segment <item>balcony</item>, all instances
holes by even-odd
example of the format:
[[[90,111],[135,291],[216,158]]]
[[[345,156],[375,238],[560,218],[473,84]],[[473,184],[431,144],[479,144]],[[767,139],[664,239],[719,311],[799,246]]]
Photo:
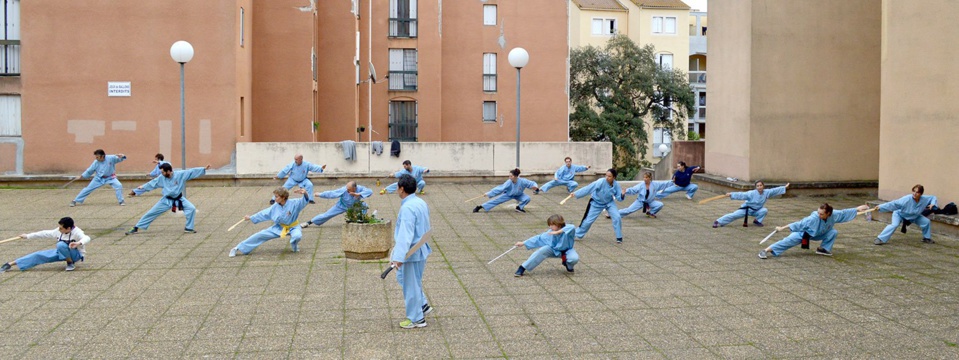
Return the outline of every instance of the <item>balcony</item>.
[[[0,40],[0,76],[20,76],[20,40]]]
[[[417,38],[417,19],[413,18],[389,18],[389,37],[396,38]]]
[[[689,74],[689,81],[690,85],[694,85],[699,84],[705,85],[707,79],[706,75],[706,71],[689,71],[688,76]]]

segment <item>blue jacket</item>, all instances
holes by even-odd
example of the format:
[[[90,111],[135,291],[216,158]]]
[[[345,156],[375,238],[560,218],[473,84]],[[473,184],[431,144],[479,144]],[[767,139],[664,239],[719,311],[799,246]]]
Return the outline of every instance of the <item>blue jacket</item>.
[[[401,205],[397,217],[394,232],[394,245],[391,257],[391,261],[404,263],[409,262],[425,261],[431,252],[430,243],[426,243],[408,258],[405,258],[407,252],[420,241],[427,241],[422,237],[431,229],[428,205],[414,194],[410,194],[401,201]]]
[[[250,217],[251,222],[255,224],[269,220],[273,221],[275,227],[282,229],[282,226],[288,226],[296,222],[299,214],[305,207],[309,203],[303,198],[287,199],[284,205],[276,203]]]
[[[346,186],[340,188],[335,190],[326,191],[319,194],[319,198],[334,199],[339,199],[338,204],[339,205],[344,208],[349,208],[357,201],[361,201],[362,198],[367,198],[373,194],[372,190],[357,184],[356,187],[356,192],[361,195],[361,199],[358,199],[348,193]]]
[[[582,172],[588,170],[587,167],[579,165],[572,165],[569,167],[562,165],[555,173],[555,177],[557,180],[568,181],[573,180],[575,173]]]
[[[302,161],[301,165],[296,165],[295,160],[281,170],[276,177],[281,179],[286,177],[288,173],[291,179],[296,182],[301,182],[307,179],[309,172],[322,173],[323,169],[321,166],[310,163],[306,161]]]
[[[524,246],[528,249],[538,248],[546,246],[550,247],[553,251],[553,256],[560,256],[564,252],[574,247],[575,242],[574,238],[576,226],[571,224],[566,224],[566,226],[561,229],[563,233],[556,235],[550,234],[551,230],[532,237],[524,242]]]
[[[606,205],[614,201],[623,201],[625,196],[623,193],[619,183],[614,180],[612,184],[609,184],[604,177],[603,177],[574,192],[574,196],[578,199],[591,194],[591,199],[597,203],[597,205]]]
[[[785,186],[775,187],[777,188],[765,189],[761,195],[757,190],[753,190],[745,192],[732,192],[730,198],[734,200],[745,200],[741,207],[747,207],[752,210],[758,210],[764,207],[765,203],[768,198],[785,194],[786,190]]]
[[[673,178],[673,182],[674,182],[676,186],[683,187],[688,186],[690,183],[691,177],[693,173],[696,169],[701,168],[698,166],[694,166],[690,167],[686,167],[686,171],[678,171],[680,170],[675,171]]]
[[[917,219],[925,208],[930,205],[937,205],[937,199],[935,196],[927,195],[922,195],[918,202],[913,199],[913,195],[906,195],[899,199],[885,203],[879,206],[879,211],[884,212],[892,212],[898,210],[901,218],[911,221]]]
[[[857,216],[857,208],[851,208],[849,209],[834,211],[826,220],[822,220],[819,216],[818,211],[814,211],[808,216],[799,221],[790,224],[789,228],[791,232],[803,233],[807,233],[812,237],[816,237],[821,236],[832,230],[835,224],[851,221]]]
[[[99,178],[109,178],[114,177],[116,172],[115,165],[120,162],[127,160],[125,156],[121,158],[115,155],[106,155],[103,161],[94,160],[90,167],[81,174],[82,178],[89,178],[95,174]]]
[[[522,195],[525,189],[539,186],[536,183],[530,180],[521,178],[517,178],[516,182],[508,180],[501,185],[494,188],[486,194],[489,197],[493,197],[505,193],[507,196],[514,197]]]

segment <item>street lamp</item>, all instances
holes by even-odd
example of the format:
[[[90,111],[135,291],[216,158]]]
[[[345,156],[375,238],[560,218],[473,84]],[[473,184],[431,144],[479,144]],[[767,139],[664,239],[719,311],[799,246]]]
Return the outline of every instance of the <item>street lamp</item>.
[[[511,50],[508,55],[508,60],[511,66],[515,67],[517,70],[516,95],[517,96],[516,105],[516,167],[520,168],[520,77],[521,69],[526,66],[529,60],[529,54],[524,48],[518,47]]]
[[[194,50],[191,44],[188,42],[180,40],[174,43],[170,49],[170,54],[174,61],[180,64],[181,96],[181,166],[184,171],[186,168],[185,123],[185,99],[184,72],[185,64],[193,58],[194,54]]]

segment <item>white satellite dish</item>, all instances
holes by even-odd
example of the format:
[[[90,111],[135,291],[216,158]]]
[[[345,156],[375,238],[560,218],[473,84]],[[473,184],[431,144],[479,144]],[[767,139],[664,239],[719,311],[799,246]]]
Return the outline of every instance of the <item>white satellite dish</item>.
[[[377,77],[374,65],[370,61],[368,64],[369,74],[370,79],[374,85],[377,81]]]

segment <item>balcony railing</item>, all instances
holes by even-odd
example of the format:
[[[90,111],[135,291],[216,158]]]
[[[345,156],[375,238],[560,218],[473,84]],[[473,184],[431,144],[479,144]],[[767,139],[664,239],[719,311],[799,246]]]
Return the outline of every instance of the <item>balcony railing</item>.
[[[707,77],[706,76],[706,71],[689,71],[688,76],[689,74],[689,83],[692,84],[706,84]]]
[[[497,92],[497,74],[483,74],[483,90],[487,92]]]
[[[0,76],[20,76],[20,40],[0,40]]]
[[[389,71],[389,90],[394,91],[417,91],[417,71]]]
[[[417,19],[413,18],[389,18],[389,37],[408,38],[417,38]]]

